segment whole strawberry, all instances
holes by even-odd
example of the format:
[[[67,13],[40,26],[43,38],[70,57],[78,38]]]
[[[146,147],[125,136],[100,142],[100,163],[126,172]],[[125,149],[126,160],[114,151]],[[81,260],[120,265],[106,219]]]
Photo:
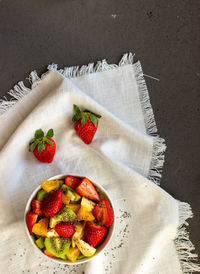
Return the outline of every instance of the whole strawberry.
[[[81,112],[78,106],[76,105],[74,105],[74,115],[72,120],[74,123],[74,128],[77,134],[86,144],[90,144],[91,143],[96,132],[98,127],[98,118],[101,118],[101,116],[92,112],[88,110]]]
[[[62,206],[62,191],[60,189],[55,191],[51,194],[42,202],[41,209],[42,213],[48,216],[52,217],[58,213],[61,210]]]
[[[41,162],[46,163],[51,163],[53,160],[55,154],[56,148],[56,144],[54,140],[52,138],[54,134],[53,129],[49,129],[45,137],[43,132],[42,129],[39,129],[35,131],[35,138],[30,141],[29,146],[29,151],[34,153],[35,157]]]

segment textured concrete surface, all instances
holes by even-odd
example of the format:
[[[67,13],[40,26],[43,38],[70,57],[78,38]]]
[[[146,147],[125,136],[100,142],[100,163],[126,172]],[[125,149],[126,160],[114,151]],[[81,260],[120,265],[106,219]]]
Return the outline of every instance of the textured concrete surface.
[[[176,198],[191,203],[195,217],[190,222],[190,237],[196,247],[196,251],[200,254],[200,238],[199,234],[200,220],[200,141],[200,57],[200,0],[176,0],[172,1],[160,0],[125,0],[121,1],[111,0],[32,0],[26,1],[0,0],[0,95],[3,96],[17,82],[24,79],[31,70],[36,69],[40,73],[45,71],[47,64],[53,62],[58,63],[60,67],[87,63],[105,58],[110,62],[117,62],[124,52],[131,51],[136,53],[136,58],[142,62],[144,73],[160,78],[160,82],[147,79],[148,86],[158,125],[160,135],[165,138],[168,146],[162,183],[162,187]]]

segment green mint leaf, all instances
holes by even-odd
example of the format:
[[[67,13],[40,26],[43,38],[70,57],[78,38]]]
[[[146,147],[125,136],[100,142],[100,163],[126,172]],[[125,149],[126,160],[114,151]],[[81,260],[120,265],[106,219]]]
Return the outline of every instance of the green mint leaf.
[[[73,123],[74,122],[78,121],[81,117],[81,113],[78,113],[74,115],[72,119]]]
[[[36,142],[32,142],[29,147],[29,151],[32,152],[33,152],[37,145],[37,142],[35,141]]]
[[[42,142],[38,144],[38,150],[40,153],[44,150],[46,146],[44,142]]]
[[[89,115],[90,119],[94,126],[98,125],[97,124],[98,119],[97,118],[95,115],[90,113]]]
[[[53,129],[49,129],[46,135],[46,137],[51,138],[54,136],[54,132]]]
[[[87,122],[88,118],[87,116],[83,116],[81,120],[81,125],[83,125]]]
[[[48,144],[53,145],[55,144],[50,140],[47,138],[45,140]]]
[[[80,113],[81,113],[81,112],[78,106],[74,104],[73,107],[75,114]]]
[[[35,138],[38,139],[43,137],[44,135],[44,131],[43,133],[42,129],[39,129],[35,131]]]

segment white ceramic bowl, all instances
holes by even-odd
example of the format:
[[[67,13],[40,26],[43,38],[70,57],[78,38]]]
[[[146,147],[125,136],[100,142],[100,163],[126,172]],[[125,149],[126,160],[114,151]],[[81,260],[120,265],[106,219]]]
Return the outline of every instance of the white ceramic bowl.
[[[114,215],[114,219],[112,225],[109,227],[107,236],[106,237],[100,246],[97,247],[97,250],[94,256],[82,259],[75,262],[63,261],[62,259],[56,258],[51,258],[47,256],[38,248],[34,242],[34,239],[32,235],[30,235],[26,222],[26,215],[31,209],[31,202],[35,197],[37,193],[41,188],[41,184],[34,190],[29,198],[25,208],[24,219],[26,230],[28,237],[35,248],[36,249],[46,258],[57,263],[69,265],[75,265],[88,262],[96,258],[104,249],[108,245],[111,240],[113,233],[114,235],[115,223],[115,213],[112,201],[107,192],[103,187],[98,184],[94,182],[92,183],[101,190],[106,197],[107,199],[110,203],[113,209]],[[84,176],[77,175],[73,174],[62,174],[49,178],[48,180],[64,179],[67,175],[73,176],[79,178],[84,178]]]

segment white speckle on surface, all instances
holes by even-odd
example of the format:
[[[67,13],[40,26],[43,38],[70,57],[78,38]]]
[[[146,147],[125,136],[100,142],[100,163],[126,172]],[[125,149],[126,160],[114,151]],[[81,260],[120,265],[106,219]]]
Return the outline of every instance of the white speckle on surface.
[[[117,15],[115,14],[111,14],[111,17],[114,19],[116,19]]]

